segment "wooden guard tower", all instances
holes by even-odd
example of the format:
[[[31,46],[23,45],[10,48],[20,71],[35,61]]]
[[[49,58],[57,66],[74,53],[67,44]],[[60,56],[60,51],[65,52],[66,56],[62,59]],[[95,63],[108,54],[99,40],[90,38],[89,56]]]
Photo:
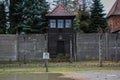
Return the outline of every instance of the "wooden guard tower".
[[[47,13],[46,17],[48,20],[49,27],[48,34],[48,50],[50,54],[51,59],[52,58],[55,58],[58,54],[62,54],[67,55],[73,54],[73,20],[75,16],[74,14],[67,9],[61,4],[58,4],[54,10],[48,14]]]
[[[112,33],[113,32],[119,32],[120,30],[120,0],[116,0],[116,1],[113,6],[109,12],[107,16],[108,23],[110,27]]]

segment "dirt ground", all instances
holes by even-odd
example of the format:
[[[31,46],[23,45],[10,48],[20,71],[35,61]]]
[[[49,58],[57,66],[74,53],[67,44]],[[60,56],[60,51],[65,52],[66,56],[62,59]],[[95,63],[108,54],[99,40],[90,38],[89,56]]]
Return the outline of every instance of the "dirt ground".
[[[39,73],[10,73],[6,74],[8,73],[2,74],[0,74],[0,80],[75,80],[69,77],[63,77],[65,76],[61,73],[41,73],[37,72]]]

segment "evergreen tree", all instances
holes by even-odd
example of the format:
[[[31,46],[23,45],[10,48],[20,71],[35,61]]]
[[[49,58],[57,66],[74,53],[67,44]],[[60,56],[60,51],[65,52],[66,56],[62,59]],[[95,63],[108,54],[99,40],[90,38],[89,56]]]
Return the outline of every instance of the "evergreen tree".
[[[81,15],[80,20],[80,28],[84,33],[88,33],[89,31],[90,18],[90,16],[89,12],[82,10],[84,11],[81,11],[80,17]]]
[[[75,19],[74,22],[74,30],[78,32],[88,33],[89,31],[90,17],[89,11],[87,11],[86,7],[87,9],[86,5],[87,6],[86,2],[88,2],[86,0],[82,0],[80,4],[78,1],[80,0],[75,0],[74,4],[75,3],[74,5],[76,6],[76,10],[75,10],[77,14]]]
[[[77,13],[75,20],[74,18],[74,30],[78,32],[87,33],[89,33],[89,28],[90,20],[90,16],[88,12],[84,11],[79,11],[78,15]]]
[[[0,4],[0,34],[5,34],[6,29],[5,28],[5,18],[4,5],[2,4]]]
[[[10,27],[8,33],[11,33],[9,34],[13,33],[12,34],[15,33],[16,33],[16,31],[15,27],[17,23],[16,19],[17,21],[16,17],[13,16],[15,4],[19,1],[21,0],[10,0],[10,24],[11,22]],[[0,5],[0,32],[1,34],[5,34],[6,29],[5,22],[6,19],[5,18],[6,14],[5,16],[4,5],[2,2]]]
[[[97,32],[97,28],[99,27],[103,29],[105,29],[107,25],[106,19],[104,18],[105,14],[104,15],[103,10],[104,12],[103,7],[104,9],[103,5],[102,5],[100,0],[93,0],[93,4],[91,10],[91,19],[90,17],[91,22],[89,30],[89,32]]]
[[[47,14],[48,8],[47,2],[44,0],[23,0],[21,1],[16,4],[15,11],[14,15],[15,15],[18,20],[16,21],[19,21],[17,27],[17,28],[19,32],[34,33],[39,33],[43,31],[43,28],[44,30],[46,26],[47,27],[46,21],[45,18],[45,14]]]
[[[9,32],[11,34],[15,34],[16,32],[16,27],[18,23],[17,19],[18,17],[13,15],[15,11],[15,9],[14,9],[16,4],[18,4],[16,3],[22,0],[10,0],[10,24],[11,22]]]

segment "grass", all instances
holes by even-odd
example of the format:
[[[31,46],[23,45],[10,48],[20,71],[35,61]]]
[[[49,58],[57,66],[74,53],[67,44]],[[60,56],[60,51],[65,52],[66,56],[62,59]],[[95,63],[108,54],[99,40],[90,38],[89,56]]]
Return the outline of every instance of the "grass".
[[[15,68],[7,69],[9,68],[5,69],[0,69],[0,74],[4,74],[13,73],[23,72],[22,73],[26,72],[24,73],[29,72],[27,73],[32,72],[44,72],[45,71],[43,67],[42,69],[36,68],[21,68],[13,69]]]
[[[79,71],[77,72],[82,71],[97,70],[120,70],[120,62],[118,63],[108,61],[104,61],[103,65],[104,65],[103,67],[99,67],[98,61],[83,61],[79,62],[70,63],[66,62],[59,62],[61,63],[57,62],[50,62],[49,65],[49,72],[75,72]],[[18,63],[20,62],[14,62],[10,63],[4,62],[6,63],[0,63],[0,74],[12,73],[21,72],[46,72],[46,68],[44,67],[44,63],[42,62],[33,62],[25,64],[21,63],[22,62]]]
[[[51,67],[47,68],[49,69],[49,72],[75,72],[84,71],[97,70],[120,70],[120,67],[87,67],[83,66],[81,67]],[[16,68],[18,69],[12,68],[5,68],[7,69],[3,68],[5,69],[0,69],[0,74],[11,73],[25,72],[29,72],[27,73],[32,72],[46,72],[46,70],[43,66],[42,68]]]

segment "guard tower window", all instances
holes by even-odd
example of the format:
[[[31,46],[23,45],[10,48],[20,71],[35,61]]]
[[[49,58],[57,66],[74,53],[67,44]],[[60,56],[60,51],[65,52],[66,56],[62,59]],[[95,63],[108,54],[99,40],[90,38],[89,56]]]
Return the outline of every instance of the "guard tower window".
[[[72,23],[71,19],[66,19],[65,22],[65,28],[71,28],[71,23]]]
[[[56,28],[56,20],[52,19],[50,21],[50,28]]]
[[[58,28],[64,28],[64,20],[60,19],[58,21]]]

